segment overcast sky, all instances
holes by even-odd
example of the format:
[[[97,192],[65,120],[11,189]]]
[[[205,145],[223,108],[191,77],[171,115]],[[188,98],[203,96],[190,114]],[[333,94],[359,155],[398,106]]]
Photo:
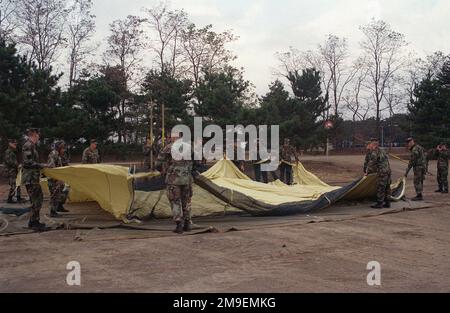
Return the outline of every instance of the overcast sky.
[[[348,39],[352,54],[358,54],[358,43],[361,38],[359,26],[367,23],[372,18],[380,18],[391,24],[393,29],[406,35],[406,39],[410,44],[410,48],[416,51],[421,56],[440,50],[450,54],[450,0],[288,0],[171,0],[171,9],[185,9],[191,20],[199,26],[213,24],[216,31],[231,29],[240,39],[230,47],[238,57],[235,65],[244,67],[246,79],[250,80],[256,87],[256,92],[261,95],[267,91],[268,84],[275,79],[272,71],[278,64],[274,53],[285,51],[291,46],[304,50],[313,49],[331,33]],[[141,15],[141,7],[151,7],[159,3],[159,0],[94,0],[94,13],[97,17],[97,30],[96,39],[101,40],[107,36],[109,24],[116,19],[122,19],[129,15]]]

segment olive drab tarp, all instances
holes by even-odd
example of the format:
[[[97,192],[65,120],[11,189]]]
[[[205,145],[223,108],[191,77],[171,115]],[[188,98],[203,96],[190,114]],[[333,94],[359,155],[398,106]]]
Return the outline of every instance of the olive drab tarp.
[[[243,173],[229,160],[223,160],[218,162],[207,171],[197,176],[193,188],[192,210],[193,216],[201,216],[219,214],[226,212],[244,212],[256,216],[284,215],[304,213],[325,208],[341,200],[353,201],[374,198],[376,194],[377,181],[376,176],[370,176],[359,179],[344,187],[330,186],[323,182],[316,176],[306,170],[301,163],[293,164],[294,178],[295,185],[289,186],[279,181],[269,184],[265,184],[253,181]],[[161,177],[154,173],[132,175],[128,173],[128,168],[110,165],[78,165],[54,169],[45,169],[44,174],[48,177],[64,181],[71,186],[70,200],[91,199],[97,202],[105,210],[122,220],[131,215],[141,217],[150,215],[157,218],[163,218],[170,217],[170,206],[166,196]],[[402,179],[392,185],[394,200],[398,200],[404,196],[406,180]]]

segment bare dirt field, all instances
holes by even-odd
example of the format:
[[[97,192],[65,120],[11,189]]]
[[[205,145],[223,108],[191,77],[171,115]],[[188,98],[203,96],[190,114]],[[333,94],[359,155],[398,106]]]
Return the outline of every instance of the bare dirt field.
[[[288,217],[268,219],[247,218],[247,226],[238,231],[177,236],[171,234],[172,225],[167,221],[159,222],[164,231],[155,233],[141,231],[131,239],[126,236],[120,237],[120,230],[95,230],[88,240],[76,241],[77,230],[62,230],[45,233],[0,237],[0,292],[231,292],[235,293],[248,292],[450,292],[450,196],[433,193],[436,188],[435,177],[428,177],[425,187],[425,197],[431,205],[424,209],[373,216],[360,216],[313,223],[300,223],[301,217]],[[361,176],[363,156],[335,156],[328,159],[324,157],[303,157],[305,167],[330,184],[342,185]],[[81,264],[81,287],[71,287],[66,284],[66,264],[74,259]],[[381,287],[369,287],[366,281],[367,271],[366,266],[371,260],[381,263]],[[394,180],[404,173],[405,165],[397,161],[392,162]],[[408,181],[407,196],[414,196],[411,176]],[[4,182],[0,187],[3,199],[7,187]],[[430,171],[435,174],[435,162],[430,163]],[[344,207],[333,209],[336,215],[341,210],[346,211]]]

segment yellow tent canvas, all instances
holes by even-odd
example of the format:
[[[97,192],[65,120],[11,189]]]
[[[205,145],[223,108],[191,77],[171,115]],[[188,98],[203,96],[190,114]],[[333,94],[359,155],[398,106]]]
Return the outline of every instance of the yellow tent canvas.
[[[253,181],[243,173],[229,160],[221,160],[205,172],[197,177],[194,187],[193,206],[194,216],[201,216],[233,212],[241,210],[254,215],[274,215],[302,213],[317,209],[322,209],[340,200],[359,200],[373,197],[376,193],[376,176],[364,177],[344,187],[330,186],[305,169],[301,163],[294,165],[294,179],[295,185],[291,186],[286,185],[279,181],[271,184],[265,184]],[[164,190],[149,191],[135,190],[134,181],[146,177],[153,177],[159,173],[149,173],[134,175],[130,175],[126,167],[107,165],[77,165],[55,169],[45,169],[44,174],[49,177],[63,181],[71,186],[71,201],[90,199],[95,201],[105,210],[111,213],[118,219],[125,220],[130,213],[140,216],[151,214],[156,218],[170,217],[170,206],[166,198]],[[405,183],[403,179],[392,185],[394,191],[394,199],[400,199],[404,194]]]

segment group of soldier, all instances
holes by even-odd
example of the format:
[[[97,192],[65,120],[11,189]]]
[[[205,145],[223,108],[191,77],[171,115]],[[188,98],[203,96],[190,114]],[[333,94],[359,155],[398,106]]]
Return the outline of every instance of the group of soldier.
[[[435,192],[442,193],[448,193],[448,170],[450,153],[445,143],[441,143],[436,149],[432,149],[428,155],[423,147],[418,144],[414,138],[407,138],[407,146],[410,153],[410,158],[406,172],[404,176],[406,179],[412,169],[414,176],[414,185],[416,193],[415,197],[410,200],[415,201],[423,201],[423,185],[428,169],[428,159],[433,156],[437,158],[438,188]],[[391,169],[388,156],[385,151],[380,148],[378,139],[374,138],[368,143],[367,152],[363,169],[366,176],[370,174],[376,174],[378,183],[377,188],[377,203],[371,208],[389,208],[391,195]]]
[[[144,155],[149,156],[151,149],[156,157],[155,166],[165,177],[167,196],[170,203],[174,220],[176,224],[175,233],[190,232],[192,227],[191,214],[192,184],[194,180],[196,162],[192,160],[175,160],[172,155],[172,145],[179,138],[173,137],[165,139],[167,144],[163,146],[161,139],[156,140],[154,145],[149,141],[144,149]],[[38,129],[32,128],[27,130],[27,139],[22,148],[21,185],[25,185],[31,204],[31,212],[28,227],[38,231],[46,230],[46,225],[40,222],[40,211],[42,207],[43,195],[40,183],[41,171],[45,168],[57,168],[69,165],[69,160],[66,153],[66,144],[62,141],[55,142],[49,155],[47,164],[43,165],[39,161],[39,156],[36,146],[40,138],[40,133]],[[380,148],[378,139],[374,138],[368,143],[364,171],[364,175],[376,174],[378,183],[377,190],[377,202],[372,208],[389,208],[391,193],[391,169],[388,156],[385,151]],[[405,177],[413,170],[416,196],[412,201],[423,201],[423,184],[427,170],[427,155],[423,147],[417,144],[414,138],[409,138],[406,142],[411,155]],[[10,188],[8,196],[8,203],[14,203],[13,198],[15,194],[18,201],[23,201],[20,192],[20,187],[16,186],[16,180],[20,168],[17,153],[17,140],[11,139],[5,155],[5,166],[8,176]],[[50,217],[60,217],[60,212],[68,212],[64,207],[68,195],[69,187],[63,182],[49,178],[48,183],[50,194]],[[293,184],[293,162],[299,162],[298,155],[295,148],[290,145],[289,139],[285,139],[280,151],[280,175],[283,182],[289,185]],[[438,162],[438,182],[439,188],[435,192],[448,193],[448,162],[450,154],[445,143],[440,145],[432,151]],[[82,164],[94,164],[101,163],[96,140],[92,139],[89,147],[84,150],[82,157]],[[256,181],[268,183],[267,172],[261,171],[261,165],[269,161],[260,159],[253,163]],[[274,179],[278,179],[276,172],[271,172]]]
[[[197,173],[196,168],[199,162],[191,160],[177,160],[173,158],[172,151],[173,144],[178,138],[174,136],[165,140],[167,144],[163,146],[160,139],[155,141],[156,148],[151,145],[151,141],[147,141],[147,143],[144,147],[144,164],[149,165],[148,157],[152,148],[157,158],[155,164],[155,168],[160,171],[165,178],[167,197],[170,203],[173,217],[176,224],[174,232],[179,234],[191,231],[192,227],[191,212],[192,186],[194,180],[193,174]],[[292,162],[298,161],[298,156],[294,147],[290,146],[290,140],[286,138],[280,152],[281,160],[280,170],[281,178],[286,184],[293,184]],[[262,180],[267,184],[267,172],[261,171],[261,165],[268,160],[258,160],[254,165],[256,179],[260,181]],[[241,168],[242,162],[236,161],[236,167]],[[279,178],[275,172],[271,172],[275,180]]]
[[[256,181],[264,183],[268,183],[268,174],[270,174],[275,181],[279,179],[283,182],[288,185],[292,185],[294,183],[293,170],[293,163],[298,162],[299,158],[298,154],[295,148],[290,144],[290,140],[286,138],[280,148],[280,164],[279,166],[280,176],[278,176],[276,171],[271,171],[269,172],[260,170],[262,165],[269,162],[269,160],[262,160],[258,154],[257,160],[253,163],[253,167]]]
[[[9,139],[8,148],[5,153],[5,166],[10,186],[7,203],[15,203],[14,198],[15,195],[18,201],[23,201],[20,192],[20,186],[16,185],[17,176],[21,167],[21,180],[20,184],[25,186],[31,203],[30,216],[28,227],[36,231],[42,231],[47,230],[46,225],[40,222],[40,213],[43,201],[43,193],[40,182],[42,170],[46,168],[54,168],[63,167],[69,165],[69,159],[66,152],[66,144],[62,141],[56,141],[53,145],[46,164],[41,164],[37,148],[37,144],[40,139],[40,130],[35,128],[29,128],[26,133],[26,140],[22,148],[22,165],[19,164],[18,152],[16,139]],[[50,195],[50,217],[60,217],[60,213],[68,212],[64,207],[69,192],[69,188],[64,182],[53,179],[48,179],[48,184]],[[97,148],[97,141],[92,139],[89,147],[84,150],[82,160],[86,164],[94,164],[100,162],[99,154]]]

